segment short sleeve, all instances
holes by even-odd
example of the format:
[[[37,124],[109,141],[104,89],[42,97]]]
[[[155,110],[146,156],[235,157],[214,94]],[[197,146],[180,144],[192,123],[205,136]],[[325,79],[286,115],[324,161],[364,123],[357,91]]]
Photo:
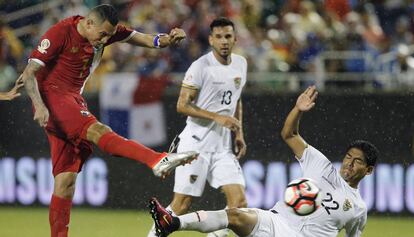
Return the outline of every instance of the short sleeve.
[[[309,145],[308,146],[299,160],[302,170],[304,178],[305,177],[311,178],[317,180],[319,180],[322,176],[323,175],[327,174],[328,177],[330,173],[332,173],[336,174],[336,173],[332,164],[320,151]]]
[[[66,42],[65,41],[67,33],[64,28],[59,25],[55,25],[50,28],[41,38],[38,45],[36,47],[32,52],[28,60],[32,60],[44,66],[55,59],[63,50],[65,46]]]
[[[200,63],[198,62],[200,61],[197,61],[193,63],[192,64],[189,68],[185,74],[184,81],[183,79],[182,86],[185,87],[193,89],[198,89],[202,87],[202,68]]]
[[[105,45],[106,46],[116,42],[125,42],[127,41],[137,32],[133,30],[122,25],[119,25],[118,24],[116,33],[109,39]]]

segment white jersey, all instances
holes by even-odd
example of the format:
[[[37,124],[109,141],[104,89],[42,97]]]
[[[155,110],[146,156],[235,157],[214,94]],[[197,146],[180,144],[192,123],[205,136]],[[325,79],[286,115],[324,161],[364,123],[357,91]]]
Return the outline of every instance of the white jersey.
[[[198,90],[198,95],[194,102],[199,108],[223,115],[234,116],[238,101],[241,95],[242,89],[246,82],[247,66],[247,62],[245,58],[239,55],[231,54],[231,63],[228,65],[223,65],[217,60],[212,51],[192,63],[185,75],[182,86],[192,88]],[[191,147],[192,150],[201,151],[214,152],[226,150],[231,150],[231,135],[230,130],[210,120],[206,119],[194,118],[189,116],[186,122],[186,126],[180,135],[180,146]]]
[[[303,217],[293,214],[283,202],[277,202],[273,209],[286,219],[290,226],[300,232],[303,236],[310,237],[335,237],[341,229],[345,228],[347,237],[357,237],[361,236],[362,231],[366,223],[367,217],[367,209],[365,204],[360,195],[359,191],[349,186],[332,164],[323,154],[312,146],[308,146],[299,161],[303,172],[303,177],[307,177],[313,179],[318,185],[323,195],[322,206],[314,213],[308,216]]]

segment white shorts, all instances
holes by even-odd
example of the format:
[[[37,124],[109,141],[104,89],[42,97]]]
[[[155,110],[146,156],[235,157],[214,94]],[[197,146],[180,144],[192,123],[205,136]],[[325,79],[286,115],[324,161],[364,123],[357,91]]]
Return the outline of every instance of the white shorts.
[[[245,187],[245,183],[241,167],[234,154],[230,151],[225,151],[223,152],[200,152],[198,159],[193,161],[191,164],[177,167],[175,170],[175,179],[174,192],[177,193],[198,197],[202,195],[207,180],[212,188],[216,188],[216,189],[224,185],[235,184],[239,184]]]
[[[286,220],[278,214],[274,213],[269,210],[265,210],[253,208],[250,209],[253,210],[257,213],[258,219],[256,224],[251,234],[246,237],[303,237],[301,234],[294,230],[288,224]]]

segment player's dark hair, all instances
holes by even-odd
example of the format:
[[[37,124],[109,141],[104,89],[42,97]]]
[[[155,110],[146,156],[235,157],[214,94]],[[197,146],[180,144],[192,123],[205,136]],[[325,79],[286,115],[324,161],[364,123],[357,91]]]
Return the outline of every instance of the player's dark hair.
[[[233,30],[235,29],[234,23],[229,19],[225,17],[221,17],[214,19],[210,25],[210,33],[214,31],[212,30],[216,27],[219,27],[232,26]]]
[[[371,143],[367,141],[361,140],[356,140],[352,142],[351,142],[348,147],[347,150],[351,149],[352,148],[356,148],[362,151],[364,154],[365,159],[368,166],[375,166],[376,164],[377,159],[379,155],[379,151],[376,146]]]
[[[99,5],[91,9],[91,13],[95,13],[102,21],[103,22],[108,21],[111,25],[116,26],[118,23],[118,14],[114,7],[112,5],[106,4],[101,4],[103,5]]]

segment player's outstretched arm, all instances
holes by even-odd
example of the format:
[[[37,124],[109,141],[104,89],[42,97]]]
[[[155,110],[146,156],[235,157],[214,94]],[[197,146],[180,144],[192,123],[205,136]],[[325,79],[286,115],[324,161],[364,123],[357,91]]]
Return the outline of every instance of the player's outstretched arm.
[[[298,98],[296,104],[292,110],[291,110],[286,119],[284,125],[282,129],[281,135],[283,139],[291,149],[297,158],[301,158],[305,149],[307,145],[305,141],[299,134],[299,125],[301,117],[303,113],[308,111],[314,107],[315,103],[318,93],[315,86],[309,86]]]
[[[177,28],[173,28],[169,34],[156,34],[158,35],[140,33],[140,32],[137,33],[132,36],[127,42],[133,45],[150,48],[162,48],[173,45],[176,45],[186,38],[186,34],[183,29]]]
[[[235,118],[230,116],[226,116],[222,115],[202,109],[193,103],[198,94],[198,89],[188,88],[182,85],[181,89],[177,104],[177,112],[189,116],[199,118],[208,119],[214,121],[222,126],[226,127],[234,131],[238,131],[241,127],[240,122]]]
[[[24,85],[21,75],[18,80],[16,80],[14,87],[9,91],[8,92],[0,93],[0,100],[12,100],[17,97],[21,95],[19,92],[18,92],[20,88],[24,86]]]
[[[49,113],[40,95],[37,82],[35,76],[36,73],[42,66],[34,61],[30,60],[24,71],[22,75],[22,79],[24,83],[25,88],[28,94],[32,101],[35,111],[34,120],[38,122],[40,126],[45,127],[47,124],[49,117]]]

